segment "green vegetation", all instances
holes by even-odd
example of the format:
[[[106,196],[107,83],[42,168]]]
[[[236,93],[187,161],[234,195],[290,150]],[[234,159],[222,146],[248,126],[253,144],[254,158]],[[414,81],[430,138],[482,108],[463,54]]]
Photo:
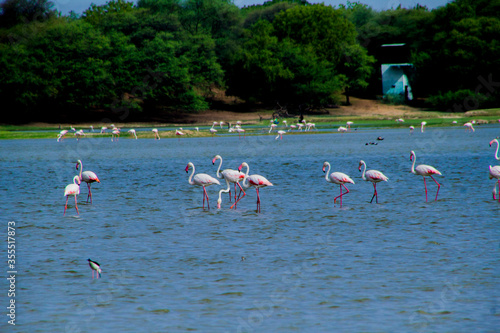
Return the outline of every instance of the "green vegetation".
[[[416,66],[411,78],[415,98],[427,98],[429,107],[455,112],[499,106],[500,99],[500,0],[455,0],[445,6],[431,11],[419,5],[408,9],[400,7],[378,12],[359,2],[349,2],[336,8],[322,4],[311,4],[304,0],[276,0],[240,9],[230,0],[139,0],[136,4],[123,0],[110,0],[103,6],[92,5],[81,15],[74,13],[64,17],[54,10],[52,2],[47,0],[4,0],[0,5],[0,94],[6,121],[24,122],[39,120],[60,122],[60,118],[79,120],[98,117],[99,112],[107,111],[114,119],[123,120],[140,112],[151,119],[160,112],[201,112],[211,107],[217,92],[223,91],[244,101],[246,106],[273,107],[277,101],[291,112],[300,112],[339,103],[343,93],[348,105],[350,94],[373,98],[380,93],[380,45],[390,43],[406,43],[409,51],[408,60]]]

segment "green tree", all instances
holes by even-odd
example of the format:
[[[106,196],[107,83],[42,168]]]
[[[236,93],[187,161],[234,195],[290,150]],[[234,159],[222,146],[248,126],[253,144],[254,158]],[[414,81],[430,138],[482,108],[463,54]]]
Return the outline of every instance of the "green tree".
[[[35,21],[44,21],[56,16],[57,16],[57,12],[53,9],[54,5],[53,1],[43,0],[5,0],[0,5],[0,27],[11,27],[17,24]]]

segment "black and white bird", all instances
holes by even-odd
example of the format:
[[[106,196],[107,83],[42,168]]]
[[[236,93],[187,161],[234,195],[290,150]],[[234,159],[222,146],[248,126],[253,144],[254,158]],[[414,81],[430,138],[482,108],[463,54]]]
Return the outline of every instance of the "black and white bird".
[[[92,259],[88,259],[89,265],[92,270],[92,277],[94,280],[94,271],[96,271],[96,276],[98,279],[100,275],[101,277],[102,271],[100,267],[100,264],[96,262],[91,260]]]

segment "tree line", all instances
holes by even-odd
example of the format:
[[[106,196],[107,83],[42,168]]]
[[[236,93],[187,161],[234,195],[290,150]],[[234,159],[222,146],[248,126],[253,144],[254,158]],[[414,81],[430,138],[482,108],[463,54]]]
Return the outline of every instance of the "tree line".
[[[322,4],[312,4],[304,0],[271,0],[263,4],[239,8],[230,0],[138,0],[136,4],[123,0],[112,0],[101,6],[92,5],[81,14],[60,15],[49,0],[5,0],[0,5],[0,96],[5,110],[18,119],[35,118],[56,119],[60,114],[104,110],[126,113],[144,111],[154,114],[158,110],[199,111],[209,109],[216,91],[225,91],[227,95],[236,96],[250,104],[273,105],[278,101],[294,108],[305,106],[316,108],[337,103],[352,94],[373,97],[381,94],[380,45],[391,43],[406,43],[409,49],[408,62],[413,63],[415,69],[411,77],[414,96],[426,99],[432,108],[455,111],[497,106],[500,99],[500,0],[455,0],[442,7],[431,10],[419,5],[409,9],[399,7],[379,12],[359,2],[349,2],[336,8]]]

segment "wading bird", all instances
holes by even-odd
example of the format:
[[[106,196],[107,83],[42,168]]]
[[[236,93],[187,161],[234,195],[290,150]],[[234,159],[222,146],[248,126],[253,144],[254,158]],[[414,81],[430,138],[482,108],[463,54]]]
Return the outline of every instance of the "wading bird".
[[[341,126],[338,128],[338,132],[341,132],[342,134],[348,131],[349,130],[345,127]]]
[[[91,260],[92,259],[87,259],[90,267],[92,271],[92,279],[94,279],[94,270],[96,273],[96,277],[97,279],[101,276],[102,272],[101,267],[100,269],[100,264],[96,262]]]
[[[195,168],[193,164],[194,163],[189,162],[185,170],[187,174],[190,168],[192,168],[192,172],[188,180],[189,184],[203,187],[203,208],[204,210],[204,205],[205,199],[205,197],[207,201],[207,205],[208,209],[210,209],[209,204],[209,198],[205,187],[208,186],[216,184],[220,186],[220,182],[218,180],[207,174],[201,173],[194,175],[195,173]]]
[[[372,203],[374,196],[376,199],[376,203],[378,203],[378,197],[376,187],[376,183],[383,181],[388,181],[388,177],[387,177],[381,172],[377,170],[370,170],[366,171],[366,163],[362,160],[360,160],[358,170],[361,171],[361,167],[364,166],[362,177],[363,180],[372,182],[372,183],[374,187],[374,193],[370,202],[371,203]]]
[[[78,175],[73,178],[73,183],[66,186],[65,189],[64,196],[66,196],[66,201],[63,215],[64,217],[67,208],[67,204],[68,202],[69,196],[73,195],[75,199],[75,207],[78,215],[80,214],[79,213],[77,205],[77,195],[79,195],[80,191],[80,186],[79,186],[81,182],[79,177]]]
[[[334,172],[330,174],[329,175],[331,166],[329,162],[324,162],[323,167],[323,172],[326,172],[325,178],[326,181],[332,183],[336,184],[340,186],[340,195],[334,198],[334,203],[335,205],[337,199],[340,198],[340,207],[342,207],[342,196],[350,192],[349,191],[348,189],[345,185],[346,183],[350,183],[355,184],[355,182],[347,175],[343,173],[339,172]],[[346,188],[346,192],[342,193],[342,187]],[[326,171],[326,167],[328,167],[328,170]]]
[[[82,164],[81,160],[78,160],[76,166],[76,170],[79,170],[80,167],[80,173],[79,178],[80,176],[80,181],[83,181],[87,183],[88,188],[88,192],[87,203],[88,203],[90,197],[90,201],[92,204],[92,199],[91,184],[95,182],[101,183],[100,182],[100,181],[95,173],[91,171],[86,171],[82,172],[83,168],[83,164]]]
[[[280,130],[276,132],[279,134],[275,137],[275,139],[276,141],[279,137],[281,141],[282,139],[283,134],[284,134],[287,132],[283,130]]]
[[[411,151],[410,156],[410,161],[414,161],[413,162],[411,170],[411,173],[418,175],[423,176],[425,190],[426,198],[426,203],[427,201],[427,192],[425,176],[430,176],[438,186],[435,201],[437,201],[438,193],[439,193],[440,185],[433,177],[432,175],[441,175],[441,174],[438,170],[431,166],[422,164],[415,167],[416,160],[416,156],[414,151]]]
[[[500,145],[498,139],[494,139],[489,143],[490,147],[491,147],[494,142],[495,144],[496,142],[497,146],[495,154],[495,158],[496,160],[500,160],[500,157],[498,155],[499,151],[499,147]]]
[[[155,140],[160,140],[160,135],[159,137],[158,129],[154,128],[152,130],[153,134],[154,132]]]
[[[129,133],[135,137],[136,140],[137,138],[137,137],[135,129],[131,129],[127,131],[129,132],[127,133]]]
[[[424,130],[424,127],[427,123],[424,121],[422,122],[421,123],[421,131],[423,134]]]
[[[249,166],[245,161],[239,166],[238,171],[240,171],[243,167],[247,168],[244,179],[242,184],[244,188],[253,187],[256,189],[257,197],[257,212],[261,213],[260,212],[260,203],[261,205],[259,190],[261,188],[269,186],[273,186],[273,184],[263,176],[255,174],[249,176]],[[237,202],[242,199],[238,199],[230,208],[236,207]]]
[[[492,179],[494,178],[498,180],[499,193],[499,197],[498,199],[500,203],[500,166],[493,166],[493,168],[490,164],[489,169],[489,178]],[[493,199],[496,200],[496,190],[497,184],[496,182],[493,188]]]
[[[229,189],[229,183],[234,183],[234,198],[237,203],[237,196],[236,194],[237,190],[236,186],[238,186],[240,190],[238,197],[238,200],[242,192],[243,194],[243,198],[246,194],[245,192],[239,183],[239,182],[243,180],[245,176],[245,174],[237,170],[230,169],[226,169],[222,171],[220,171],[223,161],[221,155],[217,155],[212,159],[212,163],[215,164],[215,162],[218,158],[220,161],[220,163],[216,173],[218,179],[225,179]],[[229,200],[231,203],[231,194],[230,189],[226,192],[225,190],[220,190],[225,193],[229,192]]]
[[[179,129],[177,131],[176,129],[175,135],[178,136],[180,142],[180,136],[182,136],[186,134],[184,133]]]
[[[463,126],[467,127],[466,128],[467,133],[468,132],[471,131],[469,132],[473,132],[475,131],[472,123],[470,122],[466,122]]]

